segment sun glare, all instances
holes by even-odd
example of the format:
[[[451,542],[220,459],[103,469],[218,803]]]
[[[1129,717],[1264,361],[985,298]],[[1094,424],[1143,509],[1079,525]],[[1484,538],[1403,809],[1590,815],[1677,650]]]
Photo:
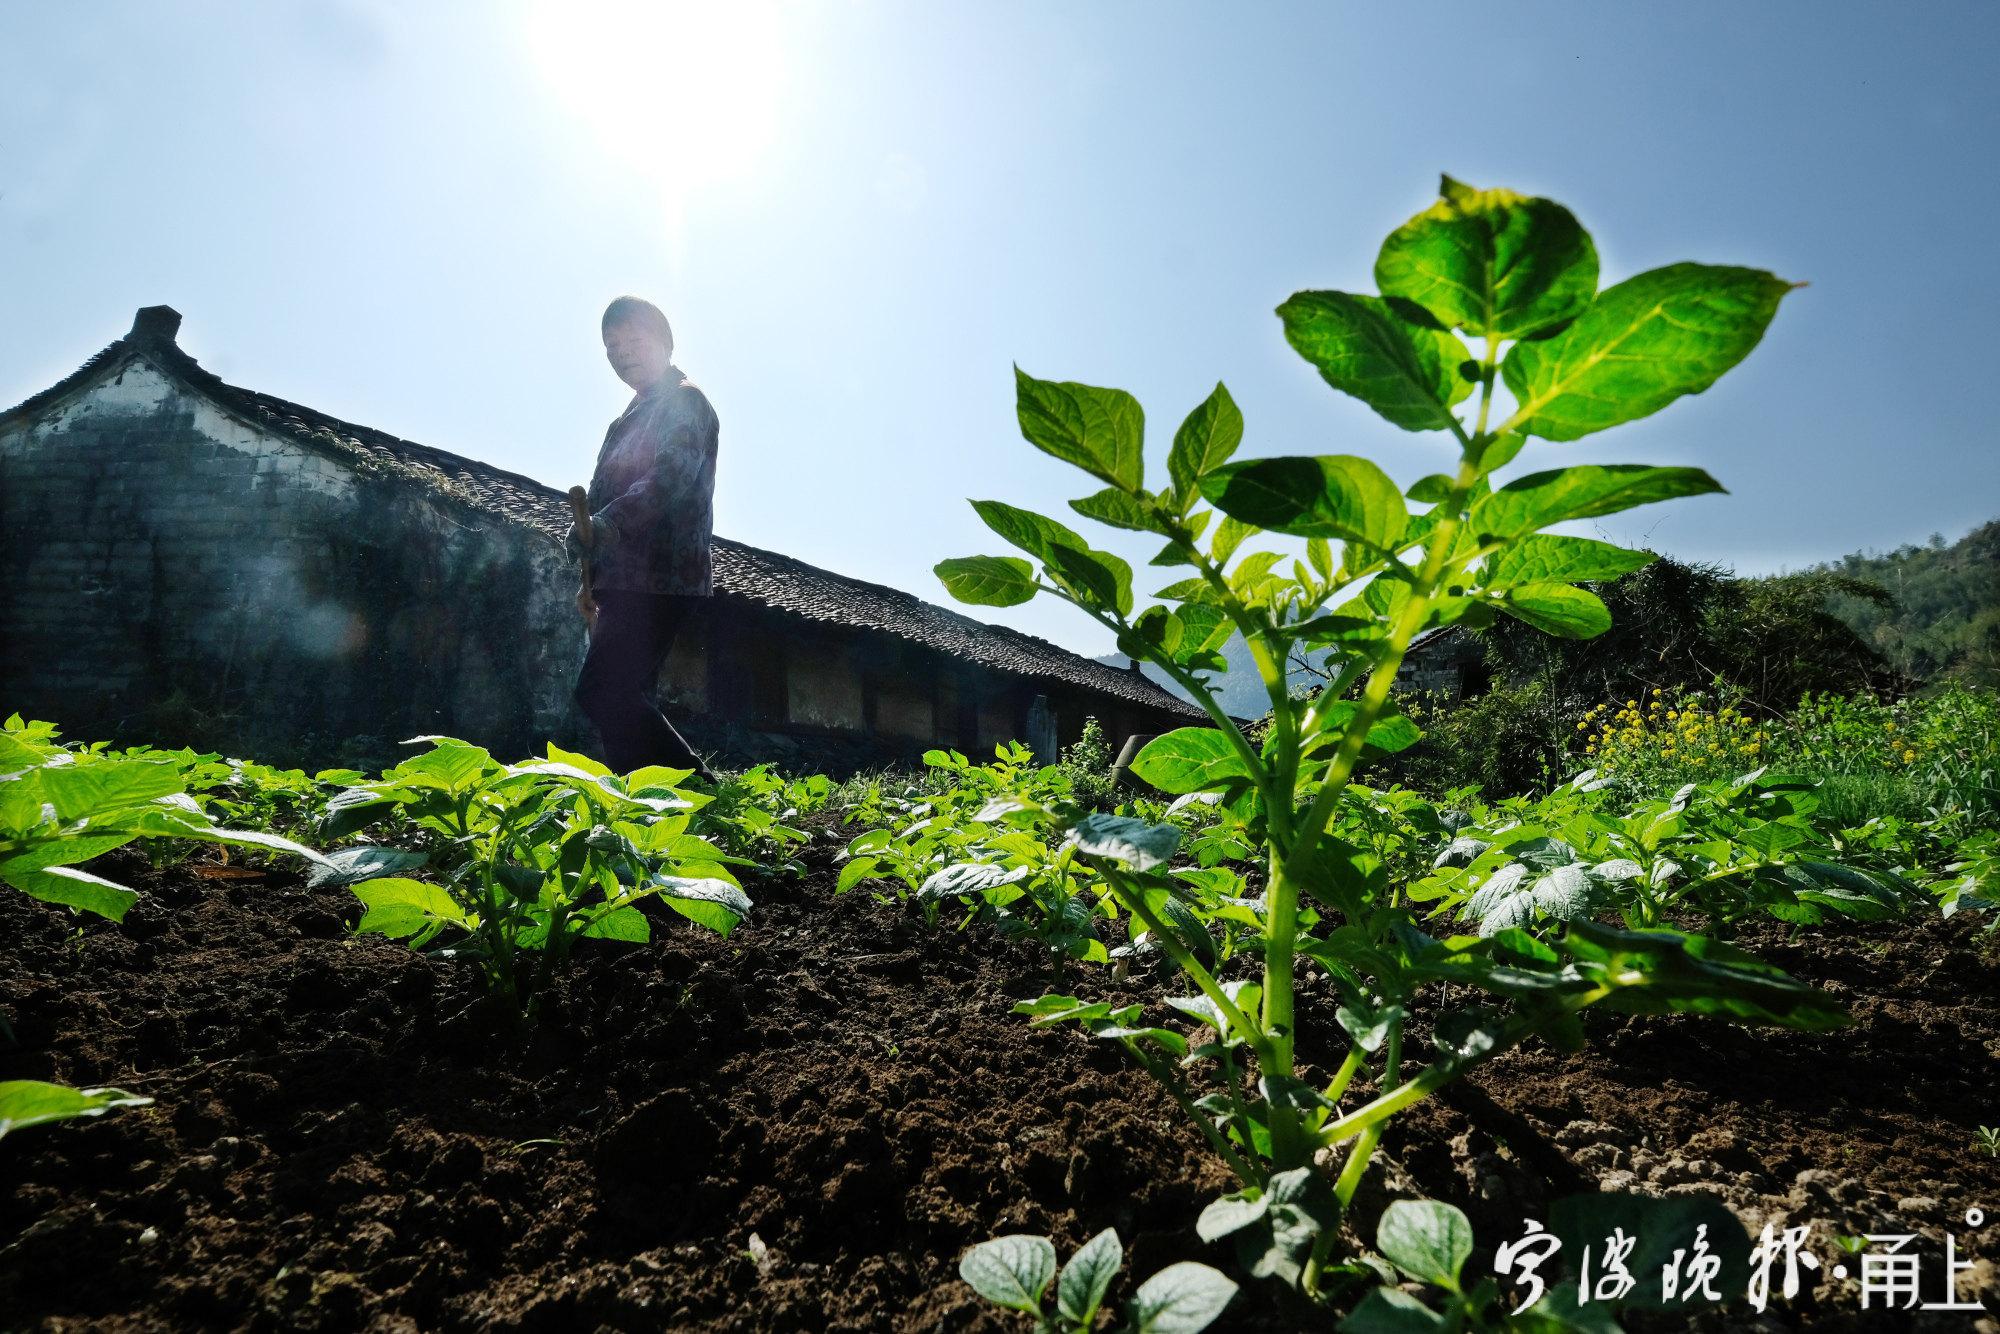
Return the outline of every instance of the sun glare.
[[[785,85],[781,23],[775,7],[752,0],[700,3],[690,0],[538,0],[529,11],[525,34],[534,63],[562,104],[595,138],[601,148],[656,182],[670,206],[685,207],[690,191],[754,179],[776,140]]]

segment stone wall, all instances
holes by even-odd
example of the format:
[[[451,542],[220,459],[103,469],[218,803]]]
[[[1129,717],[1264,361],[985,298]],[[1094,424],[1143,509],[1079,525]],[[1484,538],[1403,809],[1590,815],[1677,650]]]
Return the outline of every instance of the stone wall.
[[[404,480],[369,476],[301,445],[237,421],[139,359],[0,438],[0,698],[6,708],[56,720],[71,736],[221,747],[274,763],[393,763],[401,740],[430,732],[461,735],[509,754],[526,754],[547,739],[583,739],[568,690],[585,641],[570,601],[575,582],[555,545],[501,519],[446,505]]]

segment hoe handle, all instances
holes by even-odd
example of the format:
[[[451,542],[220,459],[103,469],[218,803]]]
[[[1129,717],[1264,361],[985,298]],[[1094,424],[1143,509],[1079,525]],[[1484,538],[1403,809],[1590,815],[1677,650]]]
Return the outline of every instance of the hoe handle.
[[[587,630],[594,630],[597,609],[592,592],[592,571],[589,551],[595,543],[586,489],[580,485],[571,487],[568,493],[578,538],[585,552],[582,561],[581,583],[577,600],[579,609],[585,620]]]

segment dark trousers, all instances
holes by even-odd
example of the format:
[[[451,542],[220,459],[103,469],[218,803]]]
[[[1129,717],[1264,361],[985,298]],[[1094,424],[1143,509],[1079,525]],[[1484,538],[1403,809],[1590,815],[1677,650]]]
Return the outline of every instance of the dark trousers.
[[[598,610],[587,653],[573,696],[601,736],[605,764],[621,775],[649,765],[691,769],[708,778],[708,768],[652,702],[658,674],[679,630],[703,598],[620,590],[597,589],[593,592]]]

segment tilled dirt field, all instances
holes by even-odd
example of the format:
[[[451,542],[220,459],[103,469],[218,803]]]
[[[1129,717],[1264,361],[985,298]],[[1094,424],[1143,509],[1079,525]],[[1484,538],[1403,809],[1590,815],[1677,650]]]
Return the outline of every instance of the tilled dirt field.
[[[1116,1048],[1069,1032],[1033,1032],[1007,1008],[1048,988],[1033,951],[983,932],[930,931],[914,913],[854,893],[834,899],[829,841],[803,881],[749,884],[757,911],[731,940],[663,921],[651,946],[588,948],[536,1027],[521,1031],[479,1000],[469,968],[345,934],[357,910],[347,890],[309,891],[287,870],[226,879],[206,860],[155,873],[127,852],[105,868],[148,891],[123,924],[85,924],[13,894],[1,895],[1,1077],[116,1085],[156,1097],[155,1107],[16,1133],[0,1145],[0,1329],[1002,1329],[954,1275],[963,1247],[1003,1231],[1049,1232],[1065,1252],[1104,1226],[1119,1228],[1132,1279],[1178,1259],[1228,1260],[1193,1235],[1195,1214],[1230,1182],[1193,1130]],[[1446,1198],[1471,1213],[1481,1240],[1474,1272],[1550,1198],[1593,1188],[1718,1194],[1751,1224],[1813,1222],[1815,1250],[1830,1256],[1834,1234],[1917,1232],[1931,1239],[1926,1296],[1937,1297],[1945,1234],[1979,1263],[1958,1282],[2000,1304],[2000,1163],[1980,1150],[1976,1127],[2000,1122],[2000,963],[1971,920],[1821,927],[1793,942],[1762,928],[1742,943],[1848,1002],[1857,1026],[1819,1037],[1670,1018],[1593,1017],[1582,1056],[1526,1047],[1401,1119],[1356,1219],[1364,1233],[1393,1193]],[[1756,1327],[1740,1304],[1709,1328],[1975,1329],[1981,1317],[1861,1310],[1854,1284],[1821,1283]],[[1331,1319],[1246,1291],[1216,1329],[1331,1328]],[[1324,1065],[1338,1057],[1331,1020],[1306,1018],[1300,1050]]]

